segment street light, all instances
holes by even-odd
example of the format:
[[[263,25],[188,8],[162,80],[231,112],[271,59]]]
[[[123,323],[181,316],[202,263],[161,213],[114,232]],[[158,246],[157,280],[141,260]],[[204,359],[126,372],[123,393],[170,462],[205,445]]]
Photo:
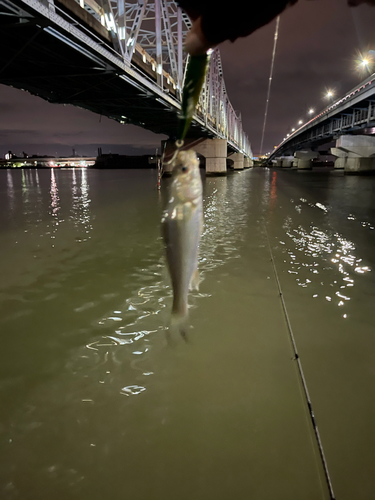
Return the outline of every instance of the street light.
[[[296,131],[295,130],[295,128],[292,128],[292,132]]]
[[[358,50],[356,56],[356,57],[354,62],[358,72],[361,74],[365,73],[370,74],[371,74],[373,66],[375,61],[374,57],[375,55],[375,51],[373,50],[367,50],[364,52],[362,52]]]
[[[328,100],[332,103],[333,103],[334,99],[335,90],[333,89],[326,89],[326,92],[324,96],[325,99]]]
[[[310,108],[312,109],[309,109],[308,114],[310,115],[314,113],[314,109]]]
[[[301,121],[300,119],[298,122],[299,125],[302,125],[303,123],[302,119]]]
[[[359,64],[359,69],[360,69],[362,73],[363,71],[369,73],[367,74],[371,74],[371,67],[373,64],[373,60],[370,55],[370,57],[363,57],[360,63]]]

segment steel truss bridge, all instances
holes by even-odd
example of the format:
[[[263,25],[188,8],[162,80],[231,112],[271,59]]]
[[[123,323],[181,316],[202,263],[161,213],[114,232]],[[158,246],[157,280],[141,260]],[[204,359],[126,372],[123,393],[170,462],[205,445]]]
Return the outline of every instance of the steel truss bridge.
[[[329,142],[345,134],[375,134],[375,73],[374,73],[348,92],[347,94],[331,104],[316,116],[295,131],[283,140],[271,154],[269,160],[288,154],[292,154],[297,151],[307,147],[312,147]]]
[[[0,83],[25,90],[52,103],[69,104],[90,110],[123,123],[130,123],[172,137],[176,134],[181,95],[188,58],[183,49],[183,40],[191,25],[188,16],[171,0],[72,0],[0,0]],[[212,55],[207,76],[190,131],[190,137],[206,137],[227,139],[229,149],[252,157],[250,143],[243,130],[240,115],[236,113],[229,100],[225,86],[219,50],[215,49]]]

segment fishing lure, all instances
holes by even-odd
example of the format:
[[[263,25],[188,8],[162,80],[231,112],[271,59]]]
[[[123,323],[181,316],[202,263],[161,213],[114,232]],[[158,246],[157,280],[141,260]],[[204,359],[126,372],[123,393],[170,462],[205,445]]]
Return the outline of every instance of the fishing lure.
[[[182,98],[181,110],[176,144],[177,148],[181,147],[188,131],[195,111],[206,75],[212,51],[212,49],[205,54],[196,56],[190,56],[186,72]]]

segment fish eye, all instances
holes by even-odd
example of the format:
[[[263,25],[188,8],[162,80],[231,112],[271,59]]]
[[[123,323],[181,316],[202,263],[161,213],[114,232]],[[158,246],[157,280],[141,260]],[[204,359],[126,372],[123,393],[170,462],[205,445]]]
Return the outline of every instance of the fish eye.
[[[183,166],[182,168],[182,172],[187,172],[188,171],[188,167],[187,166]]]

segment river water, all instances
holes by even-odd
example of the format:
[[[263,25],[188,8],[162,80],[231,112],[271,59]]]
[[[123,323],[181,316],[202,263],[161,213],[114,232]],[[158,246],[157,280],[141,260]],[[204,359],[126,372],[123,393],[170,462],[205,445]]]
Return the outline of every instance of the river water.
[[[301,500],[331,498],[291,339],[293,335],[316,419],[334,494],[338,500],[370,500],[375,492],[375,317],[375,178],[349,176],[326,170],[303,172],[259,168],[204,180],[205,227],[200,250],[201,287],[189,297],[191,324],[187,343],[175,336],[168,343],[166,333],[172,296],[160,235],[160,218],[169,180],[164,180],[161,194],[157,191],[155,170],[0,170],[0,335],[0,497],[5,500],[131,499],[136,500]]]

